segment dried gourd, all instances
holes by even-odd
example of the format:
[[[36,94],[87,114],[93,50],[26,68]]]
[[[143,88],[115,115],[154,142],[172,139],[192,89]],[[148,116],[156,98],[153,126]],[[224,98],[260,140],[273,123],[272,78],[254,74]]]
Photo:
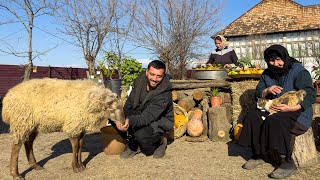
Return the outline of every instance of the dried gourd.
[[[204,130],[204,126],[202,122],[202,111],[199,109],[195,109],[197,110],[194,110],[193,114],[190,120],[188,121],[187,126],[187,131],[190,136],[196,137],[202,135],[202,134]]]

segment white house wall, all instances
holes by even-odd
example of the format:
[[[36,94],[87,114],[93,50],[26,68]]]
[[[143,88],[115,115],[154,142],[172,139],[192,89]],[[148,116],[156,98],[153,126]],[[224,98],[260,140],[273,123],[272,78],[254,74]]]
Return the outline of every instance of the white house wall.
[[[281,44],[287,48],[290,55],[302,61],[305,59],[309,59],[320,54],[320,42],[319,38],[320,34],[320,30],[314,30],[310,31],[288,32],[271,34],[261,35],[248,36],[236,37],[228,37],[229,47],[233,48],[240,60],[243,57],[249,58],[255,60],[263,60],[263,51],[268,47],[273,44]]]

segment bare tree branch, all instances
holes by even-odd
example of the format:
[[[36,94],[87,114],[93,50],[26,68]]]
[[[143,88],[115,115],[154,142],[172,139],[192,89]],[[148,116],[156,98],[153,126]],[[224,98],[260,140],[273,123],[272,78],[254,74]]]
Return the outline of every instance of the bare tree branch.
[[[61,7],[58,11],[58,15],[61,22],[65,28],[61,31],[75,39],[76,45],[81,48],[85,59],[87,64],[89,68],[90,73],[94,72],[96,58],[103,44],[107,34],[111,31],[115,22],[115,13],[119,10],[119,6],[120,0],[63,0],[61,5]]]
[[[177,75],[179,79],[184,78],[184,72],[189,61],[194,53],[196,55],[198,50],[206,46],[204,39],[214,34],[214,30],[218,27],[219,18],[218,13],[221,8],[221,3],[216,0],[204,0],[200,1],[196,0],[147,0],[139,2],[136,12],[133,16],[135,20],[135,25],[134,30],[130,36],[136,44],[150,50],[155,54],[158,54],[160,59],[166,63],[168,70],[172,69],[183,70]]]
[[[34,21],[35,18],[44,15],[50,15],[53,10],[54,12],[54,7],[55,1],[45,0],[0,0],[0,10],[9,14],[4,14],[8,19],[4,22],[0,23],[1,24],[7,24],[17,22],[21,23],[25,29],[28,33],[28,52],[20,52],[16,51],[14,47],[13,47],[7,43],[4,43],[7,45],[8,51],[0,50],[1,52],[19,57],[28,57],[28,63],[26,66],[24,77],[24,80],[28,80],[30,77],[34,59],[45,53],[39,53],[35,56],[33,56],[32,42]]]

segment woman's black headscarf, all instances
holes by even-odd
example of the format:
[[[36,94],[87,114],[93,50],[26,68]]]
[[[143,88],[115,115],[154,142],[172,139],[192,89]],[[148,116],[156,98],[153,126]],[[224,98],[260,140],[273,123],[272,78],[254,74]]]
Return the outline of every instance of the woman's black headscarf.
[[[283,76],[287,75],[289,71],[294,63],[298,62],[297,60],[289,56],[288,52],[286,48],[280,45],[271,45],[271,46],[267,48],[264,52],[264,58],[267,63],[268,67],[268,69],[270,72],[270,77],[274,79],[279,80],[280,77]],[[283,68],[281,68],[274,66],[269,63],[269,61],[278,58],[278,57],[282,59],[284,61],[284,65]]]

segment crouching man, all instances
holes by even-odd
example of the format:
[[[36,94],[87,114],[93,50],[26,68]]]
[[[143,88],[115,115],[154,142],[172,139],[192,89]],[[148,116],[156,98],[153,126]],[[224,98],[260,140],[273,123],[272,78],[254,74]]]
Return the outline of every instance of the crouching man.
[[[164,136],[165,131],[170,131],[173,127],[173,105],[171,93],[172,87],[169,79],[165,76],[166,68],[164,62],[155,59],[154,61],[150,62],[146,71],[142,73],[135,79],[132,90],[125,104],[124,109],[126,120],[124,125],[117,121],[116,126],[119,130],[128,132],[128,139],[129,141],[124,152],[120,154],[120,158],[130,158],[140,152],[141,152],[147,156],[153,155],[154,158],[161,158],[165,155],[165,151],[167,146],[167,140]]]

